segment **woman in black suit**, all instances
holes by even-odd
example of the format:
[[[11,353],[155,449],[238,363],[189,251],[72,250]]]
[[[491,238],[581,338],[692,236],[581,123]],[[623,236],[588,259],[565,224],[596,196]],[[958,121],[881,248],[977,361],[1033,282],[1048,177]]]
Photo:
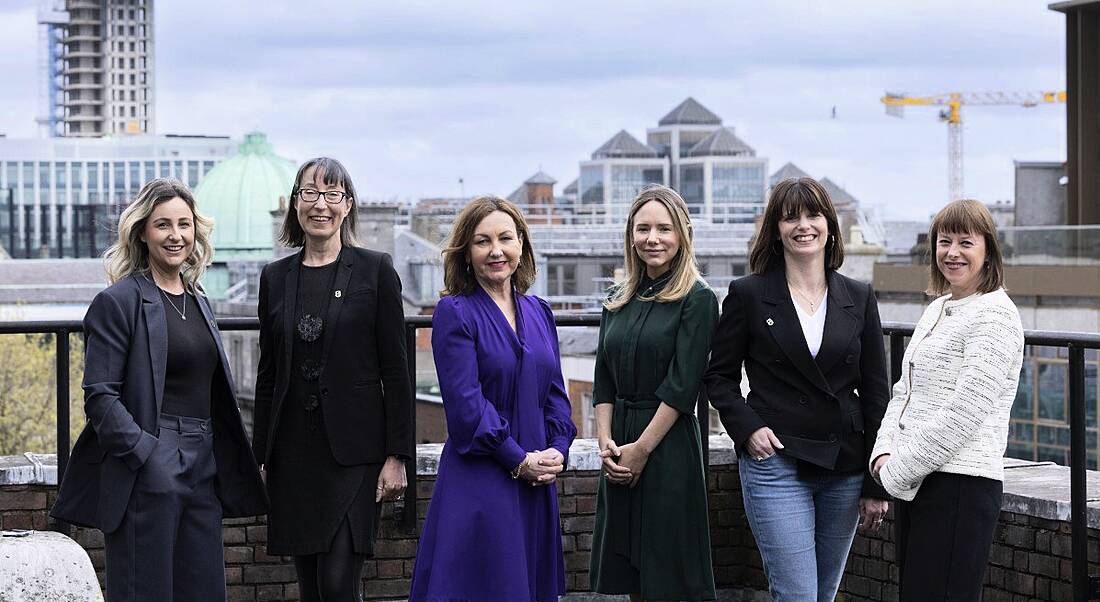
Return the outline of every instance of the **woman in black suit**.
[[[119,218],[119,240],[105,254],[111,286],[96,295],[84,319],[85,345],[84,389],[87,424],[76,443],[51,514],[62,521],[103,530],[105,542],[107,599],[114,602],[225,600],[222,518],[253,516],[267,512],[263,487],[238,411],[229,368],[211,309],[199,283],[214,253],[210,241],[211,221],[197,212],[191,191],[178,180],[156,179],[146,184]]]
[[[271,505],[268,527],[268,554],[294,556],[302,602],[358,600],[364,559],[372,554],[382,500],[401,500],[406,486],[405,460],[412,456],[412,392],[407,367],[400,283],[389,255],[356,247],[356,195],[349,175],[340,162],[326,157],[308,161],[298,170],[280,237],[285,244],[303,248],[299,253],[269,263],[262,272],[259,293],[260,344],[253,447],[257,460],[265,468]]]
[[[774,187],[749,259],[752,275],[731,282],[713,345],[710,366],[704,378],[710,399],[739,452],[739,469],[746,513],[759,548],[774,600],[834,600],[858,522],[877,527],[887,510],[886,494],[865,469],[889,395],[882,331],[872,287],[837,273],[843,261],[843,245],[835,210],[826,191],[811,177],[785,180]],[[747,373],[751,390],[746,400],[741,391],[742,365]]]

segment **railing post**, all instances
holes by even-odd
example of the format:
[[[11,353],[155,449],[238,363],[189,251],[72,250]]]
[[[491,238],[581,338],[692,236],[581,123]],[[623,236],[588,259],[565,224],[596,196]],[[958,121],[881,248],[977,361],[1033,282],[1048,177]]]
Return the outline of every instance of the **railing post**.
[[[709,467],[709,441],[710,423],[709,400],[706,394],[705,387],[701,387],[698,395],[697,404],[697,419],[701,433],[702,462],[705,468]]]
[[[1072,580],[1073,600],[1078,601],[1090,600],[1090,577],[1088,571],[1087,481],[1086,477],[1087,461],[1084,395],[1084,347],[1070,342],[1068,346],[1069,363],[1068,368],[1071,442],[1070,455],[1071,485],[1071,524]]]
[[[406,471],[407,485],[404,502],[402,506],[401,521],[402,527],[412,532],[416,529],[418,513],[417,476],[416,415],[416,349],[417,329],[415,325],[406,323],[405,328],[407,365],[409,374],[409,380],[412,391],[412,401],[410,408],[413,442],[410,459],[406,464]]]
[[[891,387],[901,379],[902,367],[902,363],[904,352],[904,336],[899,333],[890,333],[890,359]]]
[[[60,487],[68,462],[70,451],[70,438],[69,431],[70,421],[69,408],[70,386],[69,379],[70,353],[69,330],[62,328],[55,333],[55,361],[56,427],[56,442],[57,482]],[[54,527],[57,531],[67,534],[69,530],[67,523],[57,522]]]

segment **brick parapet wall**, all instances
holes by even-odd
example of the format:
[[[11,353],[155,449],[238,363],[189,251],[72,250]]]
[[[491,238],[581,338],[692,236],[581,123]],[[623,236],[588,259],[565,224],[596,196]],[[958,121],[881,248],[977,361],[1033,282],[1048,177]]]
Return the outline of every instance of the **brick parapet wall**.
[[[1022,600],[1070,600],[1070,538],[1068,522],[1004,511],[998,526],[986,579],[985,600],[1011,602]],[[714,451],[708,478],[709,515],[715,580],[719,588],[744,592],[767,589],[760,557],[745,518],[736,463]],[[265,518],[225,520],[224,541],[229,601],[236,602],[299,600],[294,569],[289,558],[267,556]],[[559,480],[558,489],[568,590],[576,592],[587,591],[598,476],[587,460]],[[841,591],[844,601],[897,600],[897,590],[893,540],[889,520],[877,533],[859,533],[853,545]],[[394,508],[387,504],[374,556],[364,568],[364,595],[369,600],[403,599],[407,595],[416,552],[416,535],[405,532],[394,518]],[[48,529],[47,510],[57,492],[53,484],[0,485],[0,529]],[[421,446],[416,508],[421,525],[435,484],[433,460],[438,457],[438,446]],[[103,537],[98,530],[76,528],[71,536],[88,551],[101,580],[104,560]],[[1090,529],[1089,553],[1090,569],[1100,571],[1100,540],[1096,529]]]

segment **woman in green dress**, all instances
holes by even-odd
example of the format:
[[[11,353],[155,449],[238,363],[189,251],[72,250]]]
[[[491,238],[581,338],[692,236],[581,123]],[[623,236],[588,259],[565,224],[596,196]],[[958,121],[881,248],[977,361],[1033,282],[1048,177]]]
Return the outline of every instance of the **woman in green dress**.
[[[711,600],[715,598],[710,550],[705,469],[698,424],[694,411],[718,315],[716,297],[701,277],[693,256],[691,223],[686,204],[678,193],[666,186],[646,186],[634,199],[625,233],[625,279],[612,290],[602,314],[593,393],[603,474],[599,486],[590,575],[592,591],[608,594],[630,594],[631,600]]]

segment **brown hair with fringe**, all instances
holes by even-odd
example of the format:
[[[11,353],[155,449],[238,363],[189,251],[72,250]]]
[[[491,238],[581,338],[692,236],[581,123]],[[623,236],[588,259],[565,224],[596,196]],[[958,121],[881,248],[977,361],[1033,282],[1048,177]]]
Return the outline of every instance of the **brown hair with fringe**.
[[[930,225],[928,237],[931,255],[929,284],[926,293],[933,296],[943,295],[950,291],[950,284],[940,270],[936,256],[937,243],[939,234],[968,234],[974,236],[980,235],[984,237],[986,255],[981,282],[978,286],[978,290],[983,293],[988,293],[1004,288],[1004,274],[1003,257],[994,219],[985,205],[975,200],[965,199],[951,202],[938,212]]]
[[[804,212],[810,215],[821,214],[827,219],[829,237],[825,247],[825,270],[837,270],[842,266],[844,259],[844,246],[836,211],[829,194],[822,185],[811,177],[787,178],[772,189],[760,229],[753,243],[749,258],[750,271],[754,274],[764,274],[771,266],[784,264],[783,249],[779,240],[779,221],[792,216],[797,216]]]

